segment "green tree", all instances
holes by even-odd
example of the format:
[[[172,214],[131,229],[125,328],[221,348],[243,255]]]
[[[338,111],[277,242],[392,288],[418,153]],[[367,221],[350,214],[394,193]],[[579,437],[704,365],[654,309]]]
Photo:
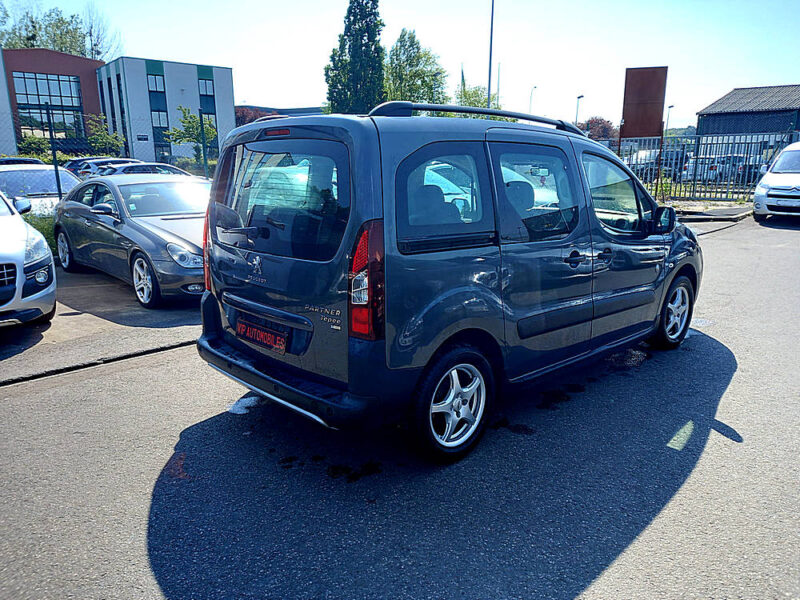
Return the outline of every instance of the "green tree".
[[[36,155],[46,153],[50,151],[49,139],[42,137],[29,135],[25,135],[17,145],[17,150],[19,154],[26,155]]]
[[[3,31],[2,38],[2,45],[7,48],[45,48],[53,50],[82,56],[86,54],[86,45],[85,34],[81,18],[77,15],[64,15],[60,9],[54,8],[40,14],[36,10],[28,9],[12,20],[8,28]]]
[[[178,144],[188,143],[193,145],[195,160],[199,163],[202,159],[202,138],[200,118],[199,115],[193,113],[189,108],[182,106],[178,106],[178,110],[182,113],[179,119],[180,126],[165,132],[164,137],[167,142]],[[202,127],[204,129],[206,145],[207,149],[216,146],[217,131],[212,120],[208,115],[204,115]]]
[[[119,156],[121,151],[124,146],[124,138],[118,133],[109,133],[104,114],[95,115],[87,113],[86,117],[88,132],[88,142],[92,152],[101,155]]]
[[[403,29],[389,53],[385,66],[385,87],[387,100],[404,100],[415,102],[446,104],[449,100],[446,90],[447,74],[430,49],[422,47],[414,31]]]
[[[380,42],[380,34],[384,25],[378,13],[378,0],[350,0],[344,22],[344,33],[339,36],[338,47],[333,49],[330,59],[330,64],[325,67],[325,78],[328,89],[327,98],[331,112],[348,113],[365,113],[384,100],[384,61],[385,51]]]
[[[461,84],[455,91],[456,104],[463,106],[467,106],[485,108],[486,104],[487,94],[486,87],[482,86],[474,86],[468,85],[462,80]],[[478,115],[469,115],[456,113],[454,116],[462,118],[483,118],[493,120],[514,122],[516,119],[494,116],[490,117]],[[491,105],[493,109],[502,109],[496,93],[491,94]]]

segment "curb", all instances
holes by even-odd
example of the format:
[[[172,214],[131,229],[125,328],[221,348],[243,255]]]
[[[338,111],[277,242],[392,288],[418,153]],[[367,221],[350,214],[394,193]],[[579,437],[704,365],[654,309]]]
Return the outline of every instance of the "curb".
[[[753,213],[753,209],[749,209],[735,215],[717,215],[706,213],[678,213],[678,220],[685,223],[692,222],[712,222],[716,221],[721,222],[731,222],[736,223],[752,215]]]

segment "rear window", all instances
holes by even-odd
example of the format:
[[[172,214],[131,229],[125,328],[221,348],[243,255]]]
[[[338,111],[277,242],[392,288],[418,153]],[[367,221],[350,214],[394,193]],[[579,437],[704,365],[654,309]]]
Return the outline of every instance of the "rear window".
[[[118,185],[127,210],[131,217],[165,216],[183,214],[195,214],[205,212],[209,201],[210,191],[210,183],[201,181],[195,182],[154,182]]]
[[[224,206],[218,206],[216,213],[216,234],[219,242],[258,252],[293,258],[320,261],[330,260],[339,248],[348,219],[350,202],[347,147],[337,142],[322,140],[286,140],[278,142],[262,142],[236,146],[232,151],[232,171]]]

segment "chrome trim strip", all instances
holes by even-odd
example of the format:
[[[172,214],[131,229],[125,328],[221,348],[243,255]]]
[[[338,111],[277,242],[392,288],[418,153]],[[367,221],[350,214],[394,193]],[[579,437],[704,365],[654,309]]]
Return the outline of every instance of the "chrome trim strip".
[[[330,425],[318,416],[304,409],[290,403],[289,402],[262,390],[225,371],[219,367],[210,363],[206,363],[212,368],[247,388],[303,415],[330,429],[336,430],[336,428]]]
[[[18,325],[22,323],[20,320],[16,319],[8,319],[0,321],[0,327],[15,325]]]

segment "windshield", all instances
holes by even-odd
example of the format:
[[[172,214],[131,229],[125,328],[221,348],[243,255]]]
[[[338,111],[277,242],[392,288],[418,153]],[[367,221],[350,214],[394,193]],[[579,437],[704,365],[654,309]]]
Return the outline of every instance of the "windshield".
[[[0,171],[0,191],[10,198],[26,196],[54,196],[58,194],[54,171],[51,167],[46,169],[10,170]],[[66,169],[59,169],[62,192],[66,194],[81,181]]]
[[[800,150],[795,151],[785,151],[780,154],[773,166],[771,171],[774,173],[800,173]]]
[[[205,213],[209,201],[211,182],[198,181],[196,182],[154,182],[120,185],[119,188],[128,212],[133,217],[161,216],[182,214]]]

